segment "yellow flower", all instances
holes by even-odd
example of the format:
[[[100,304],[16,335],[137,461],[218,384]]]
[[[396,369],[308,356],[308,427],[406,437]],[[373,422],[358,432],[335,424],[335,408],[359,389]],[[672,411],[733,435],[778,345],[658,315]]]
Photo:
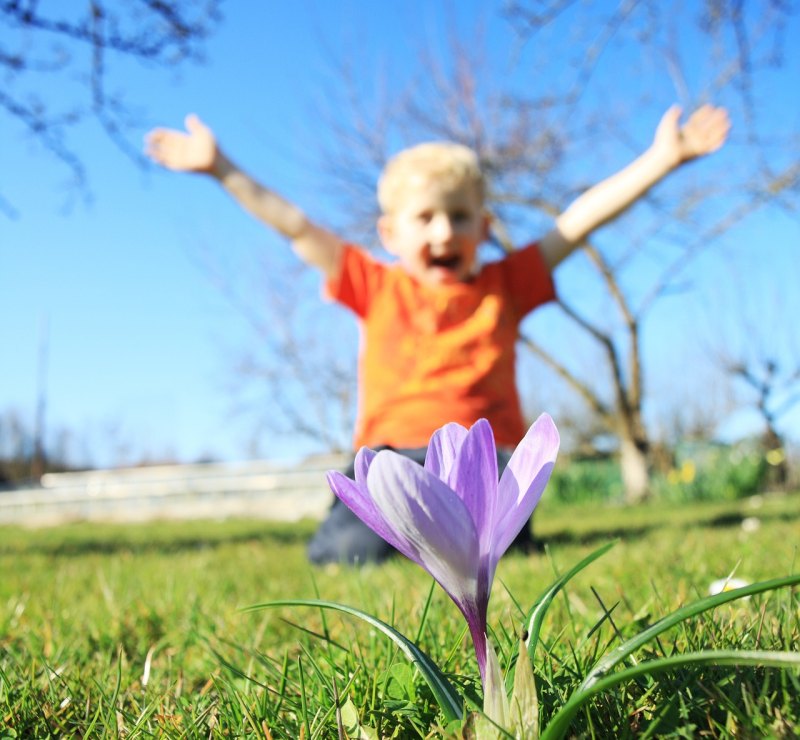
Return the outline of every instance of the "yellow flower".
[[[680,472],[680,478],[682,482],[688,484],[693,482],[696,476],[696,467],[693,461],[688,460],[683,463]]]
[[[781,448],[769,450],[766,454],[766,459],[767,463],[773,466],[777,466],[784,462],[786,458],[785,451]]]

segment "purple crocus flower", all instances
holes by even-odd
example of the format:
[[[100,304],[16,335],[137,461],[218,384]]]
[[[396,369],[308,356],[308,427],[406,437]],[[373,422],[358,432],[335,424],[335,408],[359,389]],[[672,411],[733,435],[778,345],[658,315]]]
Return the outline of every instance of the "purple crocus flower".
[[[558,450],[559,436],[552,419],[544,413],[531,427],[512,456],[499,482],[495,442],[490,424],[483,418],[468,430],[453,422],[436,431],[430,440],[424,467],[392,451],[359,450],[355,463],[355,482],[338,472],[329,472],[328,481],[335,494],[368,526],[398,550],[427,570],[450,596],[466,618],[472,636],[483,683],[486,677],[486,624],[489,596],[498,561],[530,518],[550,476]]]

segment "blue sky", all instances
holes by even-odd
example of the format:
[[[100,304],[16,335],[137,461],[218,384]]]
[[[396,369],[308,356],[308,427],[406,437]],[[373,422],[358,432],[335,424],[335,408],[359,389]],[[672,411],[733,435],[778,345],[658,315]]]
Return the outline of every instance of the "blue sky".
[[[94,199],[72,203],[59,166],[6,118],[0,118],[0,155],[3,191],[20,214],[13,220],[0,214],[0,342],[3,366],[0,387],[0,412],[12,408],[32,420],[37,396],[41,339],[47,336],[46,391],[48,428],[70,428],[79,442],[76,455],[100,465],[148,457],[244,459],[254,454],[252,422],[231,413],[229,349],[249,340],[240,316],[216,289],[203,263],[206,252],[238,269],[274,252],[275,270],[287,266],[287,246],[244,215],[211,183],[200,178],[138,168],[89,124],[76,130],[73,143],[86,162]],[[314,214],[327,212],[325,204],[308,197],[307,138],[314,127],[313,103],[327,93],[330,55],[341,58],[358,43],[358,59],[375,59],[376,66],[359,70],[367,84],[375,83],[384,66],[399,71],[418,45],[431,41],[441,47],[450,24],[469,26],[477,16],[486,19],[488,46],[495,53],[515,48],[507,24],[495,14],[502,2],[421,3],[352,1],[334,4],[308,0],[296,3],[228,3],[223,24],[207,46],[207,63],[173,72],[119,66],[131,99],[142,113],[141,136],[154,125],[180,126],[186,113],[195,111],[211,124],[232,156]],[[773,276],[790,274],[797,264],[797,222],[772,212],[768,221],[744,226],[740,236],[761,252],[730,249],[769,290]],[[693,308],[666,308],[657,343],[681,342]],[[300,439],[272,434],[256,452],[278,458],[291,458],[309,450]],[[686,371],[685,361],[663,352],[652,361],[675,364],[675,375]],[[654,125],[649,117],[632,127],[636,137]],[[800,439],[800,418],[785,427],[795,439]],[[52,97],[69,93],[62,83],[48,92]],[[730,422],[731,428],[748,429],[748,419]],[[662,376],[653,388],[670,392]],[[693,306],[714,300],[710,291]],[[668,90],[660,93],[666,107],[671,101]],[[345,342],[352,352],[352,333]]]

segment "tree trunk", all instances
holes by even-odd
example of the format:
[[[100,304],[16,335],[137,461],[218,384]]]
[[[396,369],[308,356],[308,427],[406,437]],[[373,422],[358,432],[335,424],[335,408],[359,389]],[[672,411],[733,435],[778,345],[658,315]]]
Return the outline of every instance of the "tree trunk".
[[[776,488],[781,491],[787,488],[789,477],[789,466],[785,451],[785,443],[774,427],[772,418],[767,417],[767,430],[763,437],[762,443],[768,465],[764,483],[769,488]]]
[[[620,463],[625,499],[626,504],[636,504],[645,500],[649,495],[650,479],[647,452],[647,445],[639,441],[628,438],[622,437],[620,441]]]

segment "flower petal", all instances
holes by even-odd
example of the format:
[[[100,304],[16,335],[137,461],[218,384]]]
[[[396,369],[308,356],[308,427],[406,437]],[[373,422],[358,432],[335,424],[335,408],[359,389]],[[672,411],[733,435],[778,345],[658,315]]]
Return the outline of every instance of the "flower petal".
[[[459,449],[456,461],[452,469],[447,483],[459,496],[464,502],[472,517],[479,538],[481,554],[489,551],[493,533],[494,512],[497,498],[498,474],[496,448],[492,428],[487,420],[481,419],[471,427]]]
[[[468,601],[473,601],[477,586],[478,552],[478,537],[469,511],[454,491],[425,469],[414,462],[391,451],[380,451],[369,468],[368,485],[375,505],[389,525],[404,542],[406,547],[400,551],[416,550],[409,557],[424,567],[450,595],[464,612]]]
[[[366,447],[362,447],[357,453],[355,457],[354,464],[355,479],[357,482],[366,486],[366,482],[368,470],[371,463],[374,459],[376,453],[372,450]]]
[[[549,479],[557,454],[560,440],[558,432],[550,416],[543,413],[530,428],[522,441],[514,452],[499,482],[497,504],[495,512],[494,557],[499,559],[531,516]]]
[[[461,446],[468,433],[466,428],[456,423],[449,423],[434,432],[429,443],[424,466],[431,474],[446,482],[447,482]]]
[[[389,523],[387,523],[382,513],[376,506],[365,484],[354,481],[337,471],[331,471],[326,475],[329,485],[333,492],[362,522],[399,551],[411,559],[416,559],[416,550],[408,550],[408,543],[396,533]]]

